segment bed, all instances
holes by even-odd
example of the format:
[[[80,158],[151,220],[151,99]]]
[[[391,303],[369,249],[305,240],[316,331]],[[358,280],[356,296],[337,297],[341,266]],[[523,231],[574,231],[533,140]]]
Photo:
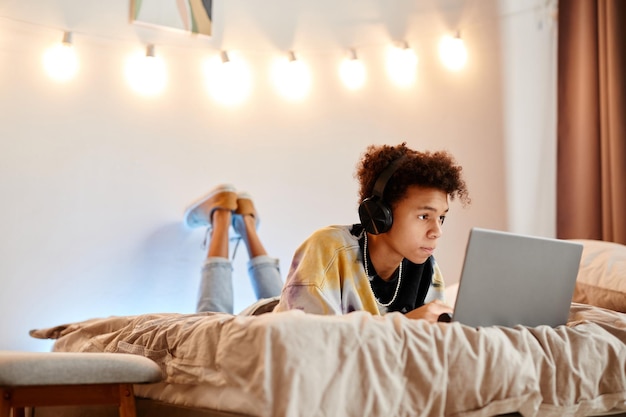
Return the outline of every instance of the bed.
[[[183,314],[165,313],[99,318],[31,331],[33,337],[55,339],[53,350],[62,351],[134,353],[154,360],[163,370],[164,382],[136,387],[138,415],[195,417],[224,416],[449,416],[467,417],[503,415],[540,416],[567,416],[626,415],[626,246],[599,241],[583,240],[584,250],[568,325],[552,328],[547,326],[506,328],[496,327],[473,328],[456,323],[430,323],[410,320],[396,312],[378,318],[362,311],[342,316],[316,316],[297,311],[246,316],[217,313]],[[36,416],[55,415],[53,410],[37,410]],[[73,410],[62,415],[80,415],[81,410]]]

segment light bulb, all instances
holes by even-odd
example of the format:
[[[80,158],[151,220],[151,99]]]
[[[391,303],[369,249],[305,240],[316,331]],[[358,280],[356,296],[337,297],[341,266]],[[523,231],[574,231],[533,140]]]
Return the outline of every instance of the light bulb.
[[[308,68],[303,61],[296,59],[295,54],[290,51],[287,58],[278,59],[274,63],[272,71],[274,83],[280,94],[286,98],[292,100],[299,100],[304,98],[310,90],[311,84],[311,76]]]
[[[467,52],[462,38],[461,38],[459,34],[453,37],[448,35],[442,38],[439,45],[439,51],[440,57],[444,65],[450,70],[457,71],[463,68],[467,60]]]
[[[340,76],[345,85],[350,89],[355,90],[363,87],[366,77],[365,66],[364,68],[363,62],[358,59],[354,50],[350,50],[350,55],[343,60],[340,66]]]
[[[163,91],[167,82],[167,75],[165,65],[162,59],[154,54],[154,45],[148,45],[145,55],[138,54],[130,57],[127,62],[126,67],[126,74],[127,80],[133,89],[140,94],[150,96],[155,95]]]
[[[212,97],[219,102],[226,105],[235,105],[241,103],[249,96],[251,89],[251,73],[246,63],[236,54],[229,54],[223,51],[220,55],[206,61],[204,68],[206,83],[208,89]]]
[[[410,86],[415,82],[417,69],[418,58],[414,51],[405,43],[392,47],[388,50],[387,59],[387,71],[393,82],[400,86]]]
[[[59,82],[64,82],[69,80],[74,77],[78,70],[78,60],[72,44],[72,36],[71,32],[65,32],[63,42],[50,47],[45,53],[43,57],[44,68],[50,77]]]

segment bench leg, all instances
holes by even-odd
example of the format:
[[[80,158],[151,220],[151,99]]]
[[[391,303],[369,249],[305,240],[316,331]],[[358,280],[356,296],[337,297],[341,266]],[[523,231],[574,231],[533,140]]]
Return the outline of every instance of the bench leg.
[[[10,393],[5,390],[6,389],[0,388],[0,417],[10,417],[11,406],[10,405]]]
[[[134,395],[133,384],[119,384],[119,417],[136,417],[136,407]]]
[[[25,408],[21,407],[12,407],[11,402],[11,394],[9,391],[2,388],[0,391],[0,417],[25,417]]]

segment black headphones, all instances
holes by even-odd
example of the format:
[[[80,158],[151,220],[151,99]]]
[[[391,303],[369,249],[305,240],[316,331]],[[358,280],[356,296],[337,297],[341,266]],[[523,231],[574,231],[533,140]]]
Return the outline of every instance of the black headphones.
[[[388,181],[398,168],[401,163],[406,159],[406,155],[402,155],[391,162],[383,171],[377,179],[373,188],[373,195],[360,203],[358,211],[361,224],[368,233],[375,235],[386,232],[391,228],[393,221],[392,209],[383,199],[383,194]]]

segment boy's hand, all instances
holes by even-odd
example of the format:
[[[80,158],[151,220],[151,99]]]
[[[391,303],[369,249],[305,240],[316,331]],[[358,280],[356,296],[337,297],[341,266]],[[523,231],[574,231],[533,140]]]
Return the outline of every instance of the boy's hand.
[[[441,314],[446,313],[452,314],[453,308],[447,304],[439,300],[434,300],[405,314],[406,317],[413,319],[424,319],[432,323],[436,323],[438,319]]]

